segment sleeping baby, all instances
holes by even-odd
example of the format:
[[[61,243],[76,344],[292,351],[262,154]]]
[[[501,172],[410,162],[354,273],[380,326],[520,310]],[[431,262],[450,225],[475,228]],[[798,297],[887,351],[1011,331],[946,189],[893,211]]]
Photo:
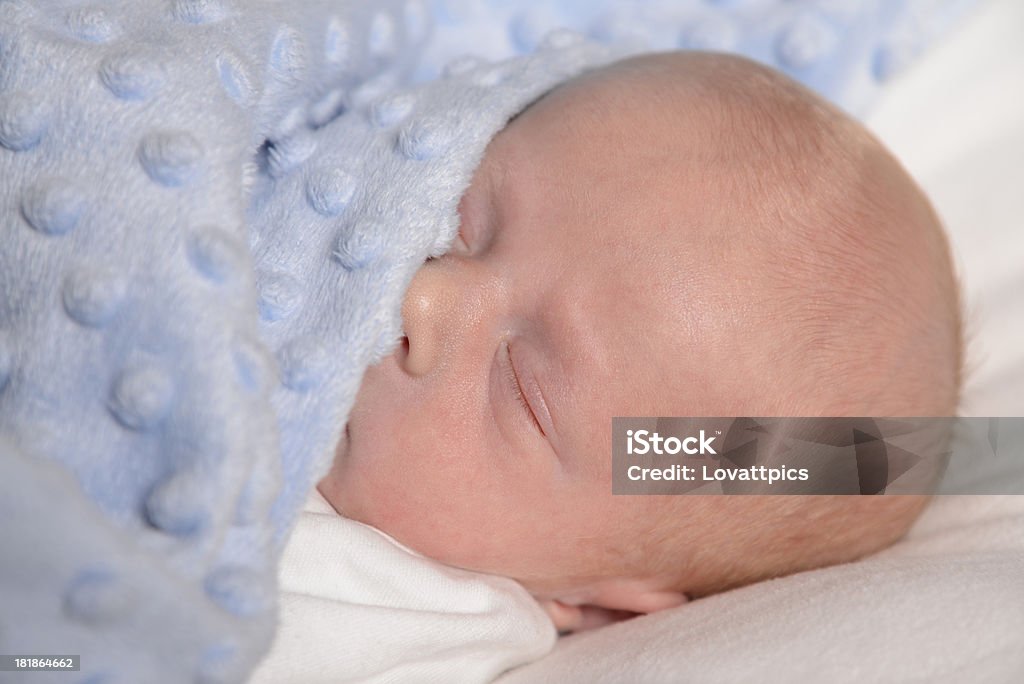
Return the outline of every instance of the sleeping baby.
[[[892,544],[904,534],[927,502],[924,496],[612,496],[610,447],[612,416],[934,416],[955,414],[960,384],[961,334],[958,291],[946,238],[928,201],[896,160],[860,124],[789,78],[743,58],[710,53],[664,53],[621,60],[563,83],[518,114],[491,142],[459,206],[460,230],[452,250],[423,264],[404,297],[404,337],[395,352],[367,370],[331,470],[317,488],[334,510],[440,566],[516,580],[563,633],[679,606],[692,599],[770,578],[854,560]]]

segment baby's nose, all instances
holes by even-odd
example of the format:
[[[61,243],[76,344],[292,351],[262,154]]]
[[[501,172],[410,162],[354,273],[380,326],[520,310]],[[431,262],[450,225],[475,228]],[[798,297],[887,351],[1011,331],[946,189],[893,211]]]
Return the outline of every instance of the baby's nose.
[[[445,256],[425,262],[413,278],[403,300],[402,313],[405,336],[395,358],[410,375],[425,375],[441,364],[473,363],[469,356],[486,346],[489,334],[493,334],[509,304],[511,291],[491,269],[477,261]]]
[[[402,316],[405,335],[398,353],[399,364],[409,373],[417,376],[426,374],[437,364],[446,344],[445,331],[450,324],[456,307],[454,287],[451,276],[442,265],[428,262],[421,267],[414,277],[406,293],[402,308]]]

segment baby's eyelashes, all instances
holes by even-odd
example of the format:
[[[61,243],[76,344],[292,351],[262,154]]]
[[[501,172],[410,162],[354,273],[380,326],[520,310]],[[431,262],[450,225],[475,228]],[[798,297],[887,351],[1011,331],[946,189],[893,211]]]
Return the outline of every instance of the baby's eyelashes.
[[[437,255],[433,255],[427,256],[424,263],[428,263],[445,256],[472,256],[472,251],[463,235],[463,231],[461,226],[450,246],[444,253]]]

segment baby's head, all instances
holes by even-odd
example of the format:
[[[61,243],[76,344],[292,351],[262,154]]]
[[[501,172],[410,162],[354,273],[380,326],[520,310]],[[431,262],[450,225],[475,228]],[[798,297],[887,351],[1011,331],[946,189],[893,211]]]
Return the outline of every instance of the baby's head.
[[[611,496],[611,417],[616,416],[850,416],[953,415],[958,400],[961,352],[959,302],[947,243],[928,201],[902,168],[864,128],[795,82],[745,59],[715,54],[672,53],[632,58],[567,82],[530,106],[493,139],[460,205],[461,232],[450,254],[426,262],[412,282],[402,309],[406,337],[395,353],[367,371],[333,468],[319,488],[341,513],[379,528],[424,555],[458,566],[515,578],[547,604],[561,627],[579,626],[591,609],[650,612],[729,587],[860,557],[899,539],[925,504],[922,497]]]

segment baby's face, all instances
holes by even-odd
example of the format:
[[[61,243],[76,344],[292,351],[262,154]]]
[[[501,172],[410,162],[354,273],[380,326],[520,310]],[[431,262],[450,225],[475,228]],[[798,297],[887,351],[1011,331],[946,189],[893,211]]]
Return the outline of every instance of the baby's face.
[[[590,116],[557,91],[527,110],[493,140],[460,205],[461,227],[456,245],[447,255],[426,262],[412,282],[402,309],[407,343],[366,372],[334,468],[319,488],[342,514],[377,527],[423,554],[454,565],[513,577],[539,592],[603,573],[638,551],[638,533],[651,527],[662,498],[611,496],[611,417],[618,415],[694,415],[715,386],[730,384],[720,362],[730,354],[728,323],[707,318],[708,246],[698,230],[681,245],[679,221],[703,226],[700,203],[685,201],[699,192],[680,177],[678,160],[661,146],[631,135],[643,122],[631,126],[599,111]]]
[[[857,497],[805,497],[762,503],[759,497],[612,496],[611,491],[611,418],[617,416],[947,415],[955,405],[958,331],[948,251],[934,212],[903,170],[863,129],[792,83],[748,61],[703,53],[668,53],[635,60],[560,87],[531,106],[493,139],[459,207],[462,227],[453,251],[422,266],[404,301],[405,344],[366,372],[332,470],[318,488],[340,513],[378,528],[423,554],[456,566],[516,578],[539,597],[644,613],[671,605],[684,591],[698,596],[749,581],[856,558],[898,539],[924,503],[915,499],[863,506]]]

